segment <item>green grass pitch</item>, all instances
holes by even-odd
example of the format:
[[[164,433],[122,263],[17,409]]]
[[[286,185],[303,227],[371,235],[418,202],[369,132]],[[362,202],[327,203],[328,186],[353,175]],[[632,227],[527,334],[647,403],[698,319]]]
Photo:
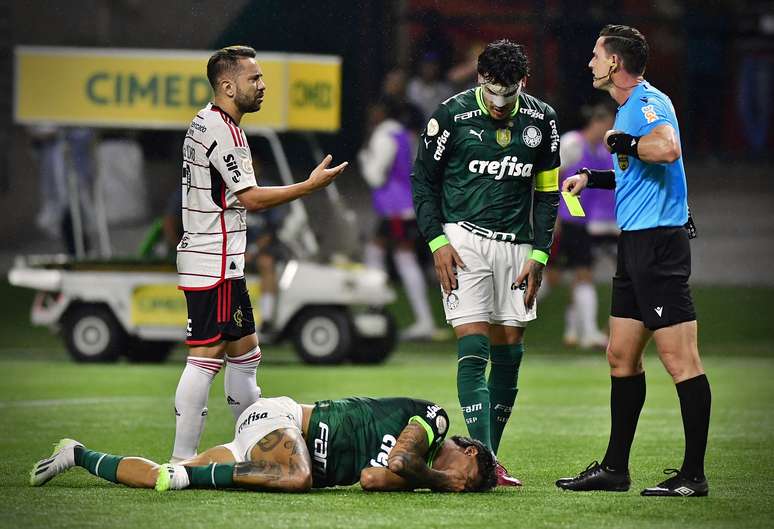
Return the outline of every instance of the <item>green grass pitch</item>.
[[[182,364],[182,350],[168,364],[157,366],[122,364],[101,366],[71,364],[56,341],[25,326],[27,299],[5,286],[2,299],[22,298],[16,310],[6,310],[0,329],[8,339],[0,354],[0,527],[33,529],[38,527],[195,528],[288,528],[355,527],[401,528],[464,527],[595,527],[669,528],[771,527],[774,513],[774,383],[774,334],[768,321],[773,289],[696,289],[696,297],[702,323],[701,346],[713,391],[713,411],[707,462],[711,496],[697,499],[641,498],[638,491],[663,479],[662,469],[680,465],[683,444],[679,408],[674,387],[651,349],[646,356],[648,395],[632,453],[632,490],[627,493],[566,493],[554,488],[554,479],[575,473],[603,454],[608,436],[608,375],[603,353],[567,353],[559,346],[562,292],[543,305],[540,321],[529,330],[516,409],[503,439],[500,458],[526,486],[484,494],[364,493],[357,487],[323,490],[304,495],[270,494],[239,491],[178,491],[164,494],[112,485],[76,468],[39,489],[27,486],[27,474],[33,462],[49,454],[53,442],[69,435],[98,450],[163,460],[170,455],[174,427],[173,395]],[[456,400],[454,343],[403,345],[385,366],[313,368],[297,363],[288,348],[266,348],[258,379],[266,396],[287,394],[302,402],[352,395],[403,395],[431,399],[446,407],[452,419],[451,434],[465,432]],[[224,403],[221,374],[212,387],[203,447],[229,441],[233,430],[233,418]],[[735,310],[726,310],[726,302],[733,297]]]

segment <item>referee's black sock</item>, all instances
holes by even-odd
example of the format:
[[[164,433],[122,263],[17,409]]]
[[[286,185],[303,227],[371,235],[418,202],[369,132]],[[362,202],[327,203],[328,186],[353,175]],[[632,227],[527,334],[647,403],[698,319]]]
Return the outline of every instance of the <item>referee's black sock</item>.
[[[630,451],[637,425],[638,419],[644,403],[646,394],[646,387],[645,372],[637,375],[626,377],[619,377],[611,376],[611,430],[609,443],[602,464],[606,469],[616,472],[627,472]]]
[[[680,472],[689,478],[704,479],[704,460],[706,449],[710,416],[711,402],[711,389],[706,375],[703,374],[676,384],[677,393],[679,397],[685,436],[685,448],[684,461]]]

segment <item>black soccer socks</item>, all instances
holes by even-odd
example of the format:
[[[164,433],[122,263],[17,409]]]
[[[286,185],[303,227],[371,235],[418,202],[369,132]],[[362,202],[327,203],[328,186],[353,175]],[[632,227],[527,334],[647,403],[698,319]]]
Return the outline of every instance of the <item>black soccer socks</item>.
[[[704,479],[704,460],[708,436],[711,405],[711,389],[706,375],[703,374],[676,384],[677,393],[679,397],[685,437],[685,447],[684,460],[680,473],[691,478],[698,479]]]
[[[611,413],[611,432],[607,450],[601,465],[609,470],[617,472],[625,472],[628,468],[629,455],[640,413],[644,404],[646,393],[646,382],[644,372],[635,376],[623,377],[611,376],[611,397],[610,401]]]

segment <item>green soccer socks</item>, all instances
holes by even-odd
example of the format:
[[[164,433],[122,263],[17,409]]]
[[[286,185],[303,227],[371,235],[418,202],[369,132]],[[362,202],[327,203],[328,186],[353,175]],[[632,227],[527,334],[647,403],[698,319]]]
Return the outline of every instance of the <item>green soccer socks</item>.
[[[470,436],[484,443],[487,447],[491,448],[490,425],[490,397],[485,375],[486,369],[488,363],[490,346],[488,337],[481,335],[469,335],[458,339],[458,360],[457,379],[458,397]]]
[[[523,343],[514,344],[494,345],[490,347],[491,368],[488,380],[488,387],[491,410],[490,408],[491,448],[496,454],[506,425],[511,414],[518,390],[518,379],[519,369],[524,352]]]
[[[116,476],[118,465],[124,456],[117,456],[90,450],[80,445],[74,448],[74,453],[75,465],[82,467],[94,475],[114,483],[118,483]]]

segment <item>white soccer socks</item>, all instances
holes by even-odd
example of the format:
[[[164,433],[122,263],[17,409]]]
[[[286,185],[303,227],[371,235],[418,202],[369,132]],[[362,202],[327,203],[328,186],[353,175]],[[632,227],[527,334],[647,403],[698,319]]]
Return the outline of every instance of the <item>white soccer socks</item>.
[[[237,357],[226,357],[226,366],[224,388],[227,402],[236,420],[245,409],[254,403],[261,395],[261,391],[256,382],[257,369],[261,359],[261,347],[257,347],[244,354]]]
[[[427,296],[427,286],[423,275],[414,252],[410,251],[399,250],[394,253],[396,267],[405,288],[406,294],[415,316],[415,324],[411,327],[416,335],[409,338],[431,338],[435,331],[435,327],[429,302]]]
[[[579,345],[584,348],[593,347],[601,347],[607,344],[606,336],[597,328],[597,309],[598,303],[596,290],[593,284],[584,282],[576,285],[573,290],[573,301],[578,327],[580,331],[579,341]]]
[[[180,461],[194,456],[197,452],[200,439],[206,420],[208,395],[214,377],[220,371],[224,360],[189,356],[185,367],[179,381],[175,396],[176,429],[172,461]]]

